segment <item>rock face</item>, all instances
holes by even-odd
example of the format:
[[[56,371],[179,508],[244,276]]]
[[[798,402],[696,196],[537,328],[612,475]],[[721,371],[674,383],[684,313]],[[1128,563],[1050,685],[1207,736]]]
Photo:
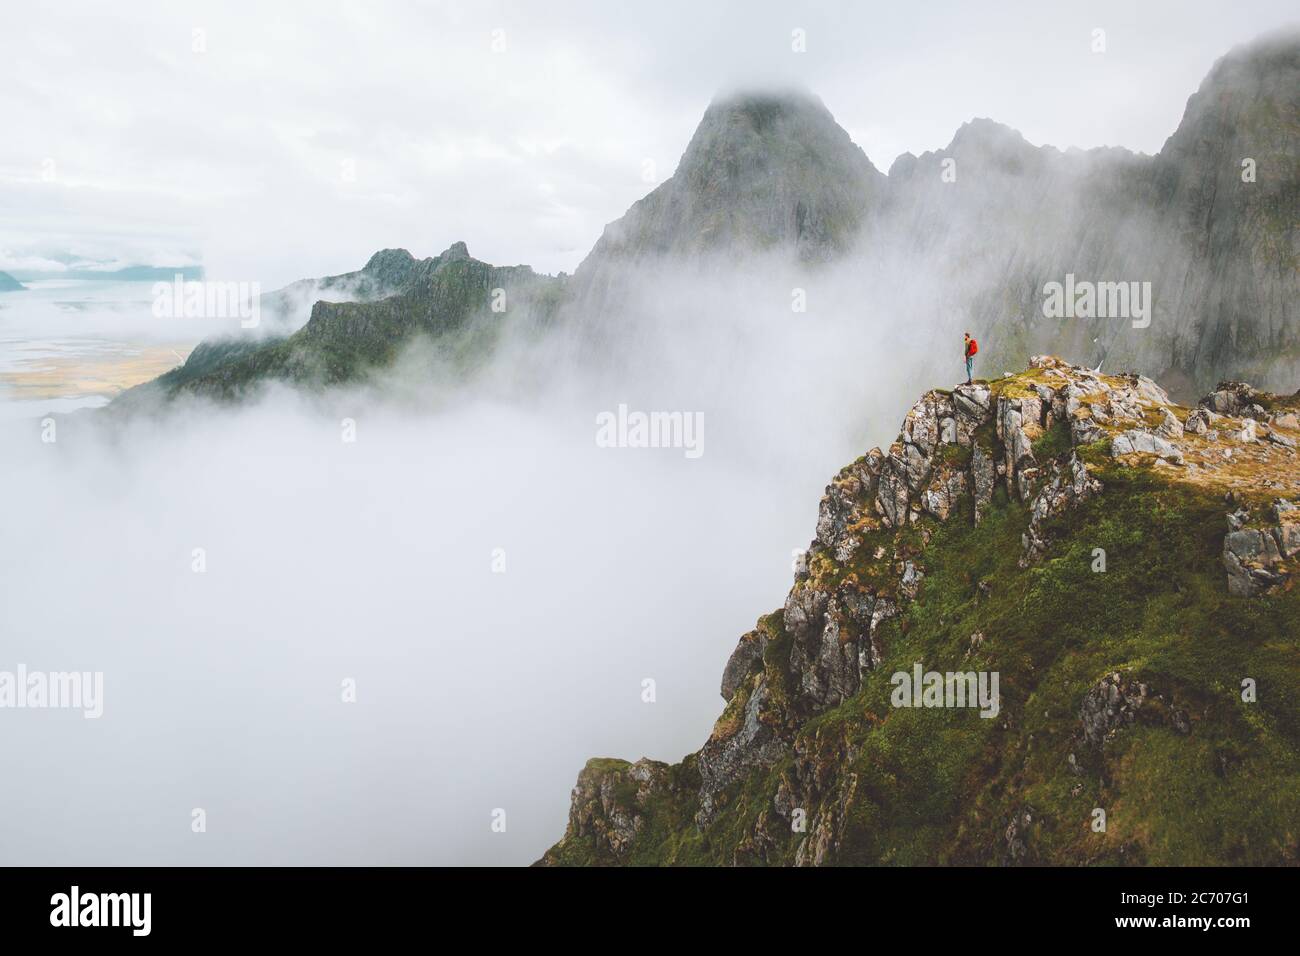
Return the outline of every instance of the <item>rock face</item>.
[[[741,637],[723,672],[721,691],[726,707],[704,747],[677,767],[594,760],[580,775],[566,836],[541,861],[550,864],[660,860],[666,844],[641,842],[651,792],[680,808],[670,822],[658,815],[654,831],[662,841],[666,827],[683,840],[703,839],[720,862],[812,865],[845,862],[862,852],[861,806],[879,787],[908,787],[905,771],[871,782],[873,763],[861,763],[865,738],[851,734],[841,715],[866,713],[865,730],[898,718],[878,709],[883,681],[876,675],[912,622],[926,621],[931,574],[939,573],[951,589],[958,551],[933,549],[956,530],[960,541],[994,514],[1001,526],[1021,521],[1019,567],[1032,570],[1070,544],[1083,545],[1083,563],[1095,560],[1090,540],[1069,541],[1071,515],[1094,505],[1094,522],[1107,519],[1108,482],[1157,481],[1185,489],[1190,501],[1234,502],[1222,551],[1228,578],[1218,578],[1221,600],[1257,602],[1281,591],[1300,548],[1300,509],[1289,498],[1262,498],[1277,486],[1300,488],[1295,449],[1244,434],[1244,422],[1287,433],[1300,395],[1285,399],[1236,385],[1221,387],[1194,410],[1180,407],[1155,382],[1137,374],[1107,375],[1037,355],[1026,372],[992,383],[926,392],[910,409],[889,449],[873,448],[831,479],[819,504],[815,533],[783,606]],[[1105,762],[1136,723],[1184,737],[1192,731],[1190,712],[1168,688],[1156,693],[1139,673],[1113,669],[1074,692],[1078,716],[1068,719],[1062,745],[1076,742],[1062,766],[1078,795],[1097,772],[1104,784],[1113,774]],[[1014,803],[990,851],[995,862],[1020,863],[1038,860],[1045,811]],[[963,629],[954,641],[967,667],[998,653],[1001,637],[996,631]],[[964,579],[973,607],[997,601],[1003,581]],[[1003,710],[1004,730],[1034,715]],[[763,780],[769,796],[754,804],[754,782]],[[634,778],[638,794],[615,802],[610,793],[629,791]],[[1213,574],[1214,558],[1206,555],[1199,572]]]
[[[732,258],[763,249],[785,248],[804,261],[847,259],[859,270],[878,270],[882,281],[920,261],[945,264],[929,276],[939,304],[958,297],[964,309],[939,309],[953,320],[933,334],[959,339],[963,327],[983,329],[982,367],[1019,368],[1035,350],[1074,355],[1110,367],[1136,368],[1177,383],[1184,392],[1235,376],[1278,390],[1300,378],[1300,323],[1294,309],[1300,297],[1295,226],[1300,217],[1296,132],[1300,126],[1300,30],[1292,28],[1234,49],[1217,62],[1188,102],[1181,122],[1155,157],[1117,149],[1078,150],[1031,146],[1018,132],[986,118],[965,123],[943,150],[896,159],[887,176],[880,175],[817,99],[803,94],[732,96],[709,106],[674,175],[608,227],[574,277],[589,311],[604,315],[618,310],[615,269],[621,265],[702,256]],[[1147,313],[1088,318],[1044,314],[1045,285],[1065,282],[1067,273],[1086,283],[1151,283]]]
[[[982,329],[981,367],[1020,368],[1035,350],[1068,354],[1110,367],[1136,368],[1175,382],[1184,393],[1236,376],[1277,390],[1300,378],[1295,222],[1300,221],[1300,189],[1294,160],[1300,104],[1300,30],[1291,29],[1233,50],[1214,65],[1159,155],[1146,157],[1122,149],[1064,150],[1030,145],[1015,129],[981,118],[962,125],[946,148],[920,156],[904,155],[882,177],[817,99],[799,93],[730,96],[710,104],[674,175],[607,228],[575,275],[574,302],[577,313],[616,315],[625,296],[626,271],[663,263],[724,262],[774,248],[806,262],[843,262],[884,282],[921,262],[944,264],[926,275],[940,326],[931,333],[957,341],[963,328]],[[1044,310],[1048,283],[1065,283],[1067,275],[1101,289],[1123,282],[1126,307],[1115,285],[1116,314],[1050,315]]]
[[[1149,690],[1146,684],[1133,681],[1117,672],[1104,678],[1085,695],[1080,711],[1080,719],[1083,739],[1091,746],[1100,747],[1105,740],[1119,730],[1132,724],[1148,697]]]
[[[943,281],[974,292],[969,304],[940,335],[960,337],[962,327],[981,329],[983,367],[1018,368],[1033,350],[1070,354],[1095,366],[1140,368],[1192,394],[1223,378],[1244,378],[1278,391],[1300,380],[1296,222],[1300,220],[1296,133],[1300,119],[1300,31],[1293,28],[1231,51],[1214,65],[1198,91],[1189,98],[1181,123],[1156,156],[1137,155],[1122,149],[1066,150],[1030,146],[1018,132],[986,119],[965,124],[946,148],[917,157],[905,154],[890,168],[885,203],[875,232],[935,261],[960,262]],[[1067,273],[1087,283],[1150,281],[1150,324],[1124,316],[1084,319],[1046,316],[1043,289],[1048,282],[1065,283]],[[1043,196],[1062,198],[1045,211]]]
[[[1176,464],[1182,464],[1182,456],[1176,445],[1164,437],[1158,431],[1154,433],[1139,429],[1134,429],[1125,432],[1114,439],[1112,445],[1112,454],[1117,457],[1132,454],[1145,454],[1152,455]],[[1164,423],[1159,427],[1164,428]]]
[[[648,801],[667,786],[667,765],[654,761],[642,760],[632,764],[615,761],[591,761],[580,775],[572,795],[569,825],[572,832],[592,839],[615,859],[624,858],[644,825],[644,812]]]
[[[1278,521],[1276,525],[1260,527],[1243,527],[1250,519],[1249,511],[1242,509],[1229,516],[1229,532],[1224,538],[1223,561],[1228,577],[1228,590],[1236,596],[1250,597],[1275,586],[1283,584],[1294,570],[1295,560],[1300,554],[1300,514],[1283,499],[1273,509]]]
[[[1148,685],[1120,672],[1115,672],[1107,675],[1085,694],[1079,714],[1081,736],[1084,743],[1091,748],[1100,749],[1118,733],[1134,725],[1140,716],[1168,724],[1176,733],[1184,735],[1191,732],[1191,723],[1187,712],[1170,705],[1163,695],[1153,693]]]
[[[1087,466],[1073,453],[1064,465],[1053,462],[1049,478],[1041,487],[1030,502],[1030,520],[1028,528],[1022,538],[1023,555],[1021,559],[1021,566],[1025,566],[1043,555],[1049,546],[1044,526],[1048,519],[1062,514],[1103,489],[1101,483],[1089,476]]]
[[[719,794],[748,771],[769,766],[782,756],[785,747],[776,725],[781,717],[763,676],[758,676],[740,702],[738,722],[720,720],[711,737],[699,753],[700,798],[696,821],[704,826],[713,818]]]
[[[19,291],[24,290],[25,286],[7,273],[0,272],[0,292]]]
[[[737,692],[750,675],[760,668],[768,641],[766,634],[757,629],[743,636],[724,669],[720,688],[723,699],[729,703]]]

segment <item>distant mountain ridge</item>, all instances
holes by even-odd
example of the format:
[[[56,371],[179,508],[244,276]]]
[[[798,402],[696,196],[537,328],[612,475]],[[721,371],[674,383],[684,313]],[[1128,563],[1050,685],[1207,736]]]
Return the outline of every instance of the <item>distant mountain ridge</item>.
[[[5,272],[0,272],[0,292],[9,291],[18,291],[26,288],[23,284]]]
[[[127,393],[131,404],[183,392],[230,398],[267,380],[320,385],[347,383],[394,362],[401,349],[420,336],[464,351],[467,364],[490,351],[498,323],[486,322],[495,295],[518,312],[531,313],[544,323],[554,311],[560,280],[537,274],[528,266],[494,267],[470,256],[464,242],[455,243],[438,256],[417,260],[403,248],[378,251],[361,271],[317,280],[304,280],[262,297],[273,308],[286,308],[306,288],[345,295],[345,301],[316,300],[306,325],[289,335],[249,341],[218,339],[200,343],[181,366]]]
[[[204,278],[204,268],[198,265],[158,266],[133,265],[114,269],[69,268],[61,270],[14,270],[26,281],[46,279],[68,279],[98,281],[172,281],[177,274],[185,281],[198,281]]]
[[[1300,216],[1300,30],[1291,29],[1234,49],[1213,66],[1159,155],[1145,156],[1119,148],[1084,150],[1032,146],[1015,130],[984,118],[965,123],[944,150],[899,157],[882,175],[815,96],[804,92],[729,94],[709,105],[674,174],[607,227],[571,278],[505,271],[499,274],[538,290],[547,322],[579,322],[597,342],[626,306],[628,289],[656,269],[724,268],[756,253],[778,253],[813,270],[848,265],[889,286],[903,274],[929,294],[919,313],[896,318],[948,347],[968,328],[981,340],[984,367],[1019,367],[1034,353],[1056,351],[1093,364],[1138,369],[1160,377],[1179,395],[1203,391],[1222,379],[1248,379],[1284,391],[1300,378],[1296,223]],[[276,342],[201,348],[169,383],[225,394],[270,375],[303,383],[340,381],[390,359],[403,338],[461,325],[469,308],[485,318],[490,304],[439,295],[440,284],[420,284],[457,246],[436,258],[417,261],[404,250],[381,250],[356,274],[301,282],[263,297],[264,303],[289,303],[295,295],[346,290],[350,305],[325,303],[312,313],[313,330],[295,335],[296,359]],[[1095,283],[1151,283],[1152,316],[1146,328],[1118,319],[1050,318],[1044,315],[1044,287],[1068,276]],[[331,359],[311,356],[327,327]],[[353,346],[341,336],[343,329],[360,333]],[[219,370],[221,354],[241,368]]]

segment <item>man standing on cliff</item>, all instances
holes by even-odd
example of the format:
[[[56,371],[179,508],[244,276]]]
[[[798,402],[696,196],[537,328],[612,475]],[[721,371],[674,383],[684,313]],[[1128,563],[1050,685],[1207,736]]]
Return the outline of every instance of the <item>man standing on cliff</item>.
[[[969,332],[964,333],[964,353],[968,385],[973,384],[972,376],[973,368],[973,360],[978,351],[978,344],[976,340],[972,338]]]

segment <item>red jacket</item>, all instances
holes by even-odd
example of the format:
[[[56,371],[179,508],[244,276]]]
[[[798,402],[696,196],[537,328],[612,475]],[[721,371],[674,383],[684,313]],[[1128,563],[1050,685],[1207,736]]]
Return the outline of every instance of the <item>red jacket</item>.
[[[966,357],[974,356],[978,351],[978,346],[977,342],[974,338],[970,338],[966,344],[965,353]]]

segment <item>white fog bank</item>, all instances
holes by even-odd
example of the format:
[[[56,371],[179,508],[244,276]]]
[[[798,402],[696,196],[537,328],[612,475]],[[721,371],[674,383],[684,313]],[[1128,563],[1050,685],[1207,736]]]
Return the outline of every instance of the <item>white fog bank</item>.
[[[702,744],[722,707],[718,679],[737,638],[785,600],[794,549],[808,545],[822,488],[842,465],[895,434],[902,413],[923,387],[919,356],[934,346],[852,278],[803,278],[816,309],[792,315],[788,283],[712,275],[703,285],[658,283],[609,323],[604,360],[584,354],[581,325],[529,348],[505,340],[496,361],[464,389],[448,389],[417,354],[399,365],[403,389],[337,392],[316,401],[280,388],[242,406],[188,403],[111,428],[99,413],[59,419],[52,444],[35,417],[0,423],[6,466],[0,473],[0,670],[103,672],[103,716],[86,720],[78,710],[0,709],[13,777],[0,792],[0,859],[12,864],[525,864],[563,834],[571,785],[590,756],[677,760]],[[597,416],[618,407],[701,415],[700,450],[598,447]],[[206,833],[192,832],[193,810],[205,811]],[[504,834],[491,829],[496,809],[506,811]],[[343,418],[355,422],[355,442],[343,441]],[[643,702],[644,680],[655,681],[655,703]],[[354,682],[356,702],[343,702],[345,680]]]

